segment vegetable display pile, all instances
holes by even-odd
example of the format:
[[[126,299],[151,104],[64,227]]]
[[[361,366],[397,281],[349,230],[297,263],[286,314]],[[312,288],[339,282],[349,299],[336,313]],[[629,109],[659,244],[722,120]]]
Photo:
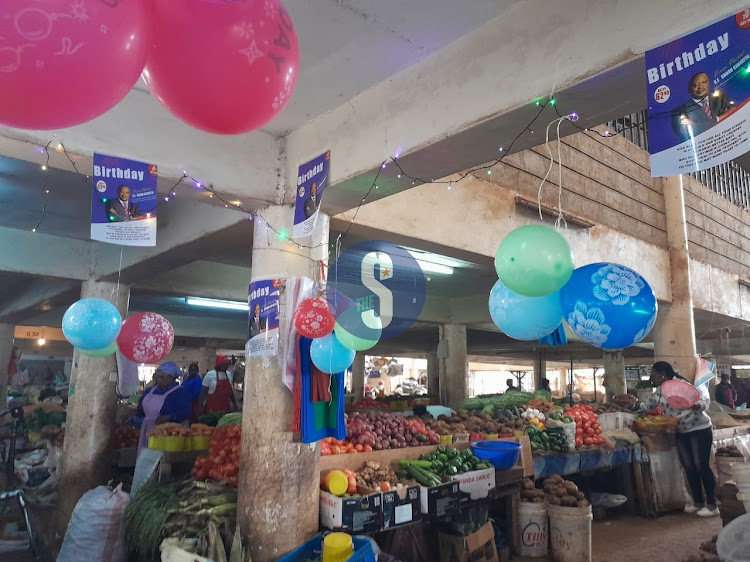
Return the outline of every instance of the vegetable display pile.
[[[140,432],[138,428],[131,426],[118,426],[113,432],[111,440],[112,447],[113,449],[134,448],[138,446]]]
[[[367,397],[363,397],[352,403],[346,404],[345,409],[346,412],[363,410],[387,410],[391,408],[388,402],[381,400],[377,400]]]
[[[238,484],[239,458],[241,447],[241,427],[236,425],[217,428],[214,433],[208,456],[198,456],[190,474],[198,480],[214,479],[236,488]]]
[[[45,426],[52,425],[59,427],[66,421],[66,412],[48,412],[42,408],[38,408],[30,415],[24,418],[24,421],[20,424],[19,431],[26,434],[30,432],[35,432],[40,433]]]
[[[367,488],[376,491],[388,491],[398,484],[398,478],[394,471],[386,465],[382,465],[379,463],[370,461],[366,463],[363,469],[356,473],[355,478],[356,486]]]
[[[404,448],[439,443],[439,436],[426,428],[424,422],[417,418],[408,419],[395,414],[375,412],[355,413],[350,415],[347,422],[347,439],[340,441],[329,438],[324,439],[321,448],[321,455],[364,452],[375,450]]]
[[[718,456],[738,458],[743,458],[743,455],[736,445],[729,445],[731,446],[717,448],[715,455]]]
[[[549,451],[563,453],[568,453],[568,441],[562,428],[549,428],[545,429],[531,423],[528,428],[528,436],[530,441],[532,452],[541,451]]]
[[[502,410],[516,407],[516,409],[534,399],[536,395],[525,392],[511,392],[498,396],[476,397],[468,400],[464,405],[463,409],[471,412],[479,412],[491,415],[497,410]],[[539,396],[545,398],[547,394]]]
[[[221,417],[217,423],[217,427],[222,427],[230,425],[236,425],[241,426],[242,422],[242,414],[237,412],[238,413],[232,413],[226,414]]]
[[[164,424],[158,425],[152,430],[147,433],[148,437],[191,437],[191,431],[189,427],[176,423],[166,423]]]
[[[598,421],[598,417],[592,410],[592,406],[581,406],[577,405],[572,408],[566,408],[564,412],[566,416],[570,416],[576,422],[576,432],[575,445],[577,449],[584,446],[592,446],[604,444],[604,440],[601,436],[601,427]]]
[[[536,489],[533,480],[527,478],[522,481],[522,489],[520,493],[521,501],[532,503],[544,503],[546,500],[546,496],[544,490]]]
[[[191,436],[195,437],[200,436],[212,436],[215,430],[215,428],[206,424],[198,423],[194,423],[196,424],[191,424],[190,428],[191,432]]]
[[[494,434],[513,435],[515,430],[524,430],[526,423],[521,417],[522,412],[516,408],[515,410],[497,411],[495,420],[490,414],[472,414],[463,412],[450,416],[440,415],[438,420],[426,419],[425,424],[438,435],[453,435],[463,433]]]
[[[454,475],[472,471],[485,469],[493,466],[488,462],[480,459],[474,454],[470,448],[460,450],[455,448],[439,446],[435,451],[427,455],[421,455],[418,461],[400,461],[399,466],[409,472],[409,468],[415,468],[424,469],[432,472],[439,476],[444,476],[449,477]]]
[[[560,475],[557,475],[545,480],[543,484],[543,491],[549,504],[566,507],[588,507],[589,504],[584,495],[578,488],[574,482],[565,480]]]
[[[164,526],[169,515],[169,511],[178,507],[180,502],[178,496],[168,487],[155,483],[147,483],[142,486],[128,504],[125,511],[125,540],[128,551],[147,559],[153,558],[164,536]]]

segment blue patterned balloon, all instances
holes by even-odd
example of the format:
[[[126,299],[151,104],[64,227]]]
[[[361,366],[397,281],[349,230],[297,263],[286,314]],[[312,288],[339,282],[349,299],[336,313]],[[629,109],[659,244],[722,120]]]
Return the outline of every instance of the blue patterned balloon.
[[[499,279],[491,291],[489,299],[489,309],[493,322],[506,334],[515,339],[527,341],[537,340],[550,334],[560,325],[562,318],[562,311],[558,292],[540,297],[530,297],[517,294],[505,286]]]
[[[352,365],[355,355],[355,351],[348,349],[342,345],[333,332],[324,337],[315,339],[311,342],[310,353],[313,364],[321,371],[328,374],[337,374],[345,371]]]
[[[106,300],[95,298],[88,298],[77,301],[66,310],[62,322],[62,329],[66,338],[73,346],[82,350],[100,350],[109,346],[113,343],[119,334],[122,322],[121,316],[116,307]]]
[[[633,270],[624,266],[612,263],[595,263],[575,269],[570,280],[560,292],[562,307],[565,319],[572,330],[584,341],[596,347],[608,350],[624,349],[641,341],[652,329],[656,319],[658,307],[656,298],[650,286],[642,276]]]

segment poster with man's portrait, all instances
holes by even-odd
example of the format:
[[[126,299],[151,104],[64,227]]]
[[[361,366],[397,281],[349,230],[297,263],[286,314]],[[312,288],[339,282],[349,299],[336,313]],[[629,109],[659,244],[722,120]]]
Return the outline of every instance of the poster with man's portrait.
[[[94,164],[92,178],[91,239],[118,245],[137,246],[156,246],[157,188],[158,171],[156,165],[140,162],[118,157],[94,154]]]
[[[687,173],[705,169],[729,161],[747,152],[750,147],[750,109],[747,105],[750,95],[750,8],[712,25],[645,53],[647,83],[649,143],[652,176],[657,177]]]
[[[326,151],[325,153],[303,164],[298,168],[297,187],[293,230],[292,237],[297,238],[309,236],[314,232],[318,214],[325,189],[329,179],[330,151]]]

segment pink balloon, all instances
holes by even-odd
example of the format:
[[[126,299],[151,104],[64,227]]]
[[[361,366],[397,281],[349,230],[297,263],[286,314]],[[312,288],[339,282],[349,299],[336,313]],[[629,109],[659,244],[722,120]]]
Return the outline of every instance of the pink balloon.
[[[151,41],[151,0],[1,0],[0,21],[0,124],[27,129],[45,130],[75,126],[100,116],[120,102],[136,83],[145,63]]]
[[[174,341],[174,331],[170,322],[159,314],[151,312],[138,313],[128,317],[122,324],[119,335],[116,340],[121,353],[129,359],[138,363],[156,363],[168,355],[172,348]]]
[[[200,0],[155,0],[155,42],[147,61],[144,77],[153,95],[175,116],[189,125],[208,132],[220,134],[239,134],[254,130],[266,124],[282,111],[292,96],[296,83],[299,64],[299,47],[294,24],[280,0],[227,0],[223,2]]]

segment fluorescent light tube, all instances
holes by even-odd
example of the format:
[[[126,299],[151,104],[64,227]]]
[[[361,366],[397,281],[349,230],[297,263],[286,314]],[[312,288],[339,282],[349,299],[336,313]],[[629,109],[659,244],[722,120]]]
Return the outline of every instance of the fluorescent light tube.
[[[186,304],[190,306],[224,309],[245,311],[249,311],[249,305],[246,303],[235,301],[231,301],[193,297],[188,297],[186,300]]]
[[[426,262],[418,259],[417,262],[423,272],[428,273],[449,274],[447,275],[453,274],[453,268],[443,265],[432,263]]]

